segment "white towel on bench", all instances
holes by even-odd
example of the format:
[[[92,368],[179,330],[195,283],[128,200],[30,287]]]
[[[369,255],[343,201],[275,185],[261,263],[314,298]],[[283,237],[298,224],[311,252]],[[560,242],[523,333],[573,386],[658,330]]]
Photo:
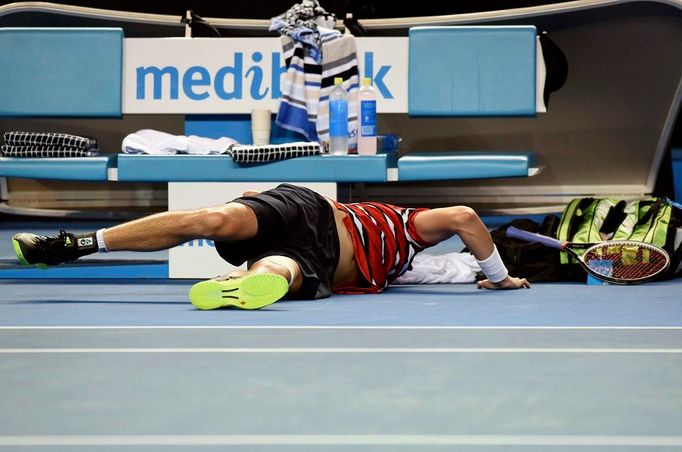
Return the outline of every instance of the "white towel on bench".
[[[164,155],[185,154],[204,155],[221,154],[226,153],[230,146],[238,143],[234,139],[227,137],[223,137],[216,139],[201,137],[193,135],[189,136],[178,136],[155,130],[149,129],[144,129],[136,132],[125,137],[122,143],[122,152],[129,154],[151,154]]]

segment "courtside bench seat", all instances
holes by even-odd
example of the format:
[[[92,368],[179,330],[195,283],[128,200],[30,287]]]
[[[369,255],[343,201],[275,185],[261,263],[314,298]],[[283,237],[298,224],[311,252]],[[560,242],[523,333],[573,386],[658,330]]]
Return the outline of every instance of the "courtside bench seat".
[[[7,177],[39,179],[90,181],[105,181],[115,179],[114,172],[116,165],[117,155],[106,155],[108,156],[73,158],[14,158],[0,157],[0,177]]]
[[[0,177],[64,180],[142,182],[285,182],[289,181],[310,182],[336,182],[340,183],[445,180],[455,180],[481,178],[526,177],[537,172],[535,154],[528,152],[453,152],[449,153],[421,153],[406,155],[396,161],[395,153],[370,156],[313,156],[256,164],[238,164],[226,155],[193,156],[187,155],[130,155],[124,154],[95,157],[72,158],[0,158]]]
[[[398,173],[400,181],[460,180],[517,177],[527,177],[536,174],[539,170],[537,166],[535,153],[529,152],[505,152],[495,153],[478,151],[480,152],[412,153],[403,157],[398,160]]]
[[[385,154],[373,156],[335,156],[331,155],[300,157],[272,162],[243,164],[234,162],[230,157],[223,155],[204,155],[200,156],[184,155],[161,156],[157,155],[128,155],[120,154],[118,160],[118,180],[123,181],[166,182],[284,182],[288,181],[311,182],[387,182],[390,167],[395,167],[395,154]]]
[[[501,153],[479,152],[454,152],[444,153],[406,155],[396,161],[395,154],[384,154],[373,156],[312,156],[259,164],[239,164],[224,156],[188,156],[120,155],[118,161],[118,181],[169,182],[283,182],[295,180],[301,182],[337,182],[341,183],[368,182],[451,180],[486,178],[527,177],[537,172],[535,155],[530,152],[505,152]]]

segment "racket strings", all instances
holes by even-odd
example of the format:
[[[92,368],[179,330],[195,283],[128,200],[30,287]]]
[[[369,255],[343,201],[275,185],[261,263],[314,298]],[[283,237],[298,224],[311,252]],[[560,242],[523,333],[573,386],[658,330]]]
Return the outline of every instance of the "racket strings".
[[[603,244],[590,248],[583,256],[584,263],[594,272],[604,276],[625,281],[634,281],[649,278],[661,272],[668,266],[669,258],[657,248],[651,248],[641,244],[621,244],[617,245]]]

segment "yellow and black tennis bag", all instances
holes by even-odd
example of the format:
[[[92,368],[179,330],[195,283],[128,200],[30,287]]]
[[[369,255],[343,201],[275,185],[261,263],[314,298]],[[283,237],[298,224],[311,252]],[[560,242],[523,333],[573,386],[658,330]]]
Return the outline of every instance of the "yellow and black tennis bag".
[[[594,243],[611,240],[632,240],[650,243],[666,250],[671,258],[671,266],[663,277],[670,277],[679,272],[682,255],[682,248],[679,243],[682,239],[682,210],[679,205],[665,197],[648,197],[631,200],[620,200],[612,198],[578,198],[571,201],[564,210],[556,234],[558,240],[581,243]],[[562,252],[559,257],[562,265],[574,263],[571,257]]]
[[[573,199],[565,208],[560,218],[554,215],[546,216],[541,225],[529,219],[518,219],[497,229],[491,233],[502,258],[511,274],[527,277],[531,281],[579,281],[585,279],[585,273],[576,261],[566,253],[545,247],[541,244],[523,242],[506,237],[506,228],[511,225],[521,229],[546,235],[565,241],[581,243],[595,243],[610,240],[634,240],[650,243],[665,249],[671,257],[671,265],[662,278],[667,278],[682,275],[682,206],[664,197],[649,197],[631,200],[622,200],[611,198],[595,198],[588,197]]]

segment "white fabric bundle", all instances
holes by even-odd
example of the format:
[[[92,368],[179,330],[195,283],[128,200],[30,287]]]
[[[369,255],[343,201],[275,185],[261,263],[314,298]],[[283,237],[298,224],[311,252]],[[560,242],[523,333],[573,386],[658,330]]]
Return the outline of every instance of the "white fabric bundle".
[[[225,154],[230,146],[237,143],[234,139],[227,137],[223,137],[216,139],[201,137],[193,135],[189,136],[178,136],[155,130],[149,129],[144,129],[136,132],[125,137],[122,143],[122,152],[129,154],[150,154],[163,155],[186,154],[202,155],[221,154]]]
[[[411,269],[395,280],[394,284],[424,284],[447,283],[465,283],[474,282],[476,278],[476,273],[480,271],[480,267],[472,254],[454,252],[442,255],[431,255],[423,253],[417,254],[412,262]]]

